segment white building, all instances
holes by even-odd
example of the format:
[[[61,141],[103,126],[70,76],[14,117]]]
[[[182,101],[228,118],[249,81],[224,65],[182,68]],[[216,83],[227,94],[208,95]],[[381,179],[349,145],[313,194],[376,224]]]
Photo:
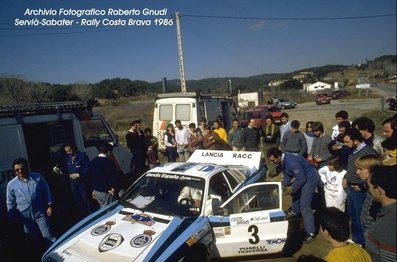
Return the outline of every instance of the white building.
[[[258,96],[258,92],[253,92],[255,93],[239,93],[238,96],[238,105],[240,108],[253,107],[257,106],[258,104],[259,99]]]
[[[305,86],[305,91],[310,92],[316,92],[329,91],[330,88],[331,90],[331,84],[326,83],[322,82],[318,82]]]

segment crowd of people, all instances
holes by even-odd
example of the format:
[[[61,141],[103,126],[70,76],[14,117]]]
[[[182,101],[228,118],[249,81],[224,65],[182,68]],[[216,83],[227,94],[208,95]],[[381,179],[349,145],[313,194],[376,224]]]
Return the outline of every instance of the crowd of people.
[[[397,115],[386,119],[382,122],[383,136],[376,135],[374,122],[365,116],[349,121],[348,112],[341,110],[335,114],[336,124],[328,134],[322,122],[310,121],[306,123],[304,132],[300,132],[300,121],[290,119],[287,113],[282,113],[282,122],[280,126],[276,125],[271,115],[266,115],[265,126],[257,127],[254,119],[249,119],[247,127],[242,128],[238,119],[232,119],[232,129],[226,130],[221,116],[216,117],[211,127],[204,117],[197,123],[190,123],[187,127],[182,125],[180,120],[168,124],[163,140],[167,162],[185,162],[196,149],[246,151],[261,151],[267,171],[265,179],[278,176],[282,173],[282,184],[286,194],[289,187],[293,206],[286,212],[288,217],[302,216],[305,233],[304,243],[308,243],[316,239],[316,218],[313,214],[312,204],[315,193],[321,196],[315,209],[328,215],[318,217],[321,234],[335,249],[325,258],[329,261],[337,261],[342,251],[336,251],[337,247],[352,245],[343,252],[359,252],[365,262],[370,257],[375,261],[396,261],[396,198],[395,171],[397,159],[396,133]],[[54,167],[54,174],[66,177],[69,182],[73,200],[81,218],[86,216],[117,199],[117,192],[126,184],[130,184],[133,180],[123,181],[120,168],[112,153],[112,145],[104,143],[97,146],[100,155],[90,161],[84,152],[80,152],[71,144],[65,144],[61,155]],[[11,219],[19,220],[24,226],[25,232],[31,235],[35,242],[42,250],[55,240],[49,220],[52,214],[53,201],[50,189],[44,178],[40,174],[29,171],[27,160],[20,158],[11,163],[16,176],[7,186],[7,208]],[[141,120],[136,120],[131,123],[126,136],[126,143],[132,154],[131,165],[135,180],[148,169],[160,165],[159,150],[159,142],[149,127],[141,131]],[[358,245],[349,244],[347,231],[351,232],[352,241]],[[347,221],[343,220],[337,221],[334,217],[346,217]]]

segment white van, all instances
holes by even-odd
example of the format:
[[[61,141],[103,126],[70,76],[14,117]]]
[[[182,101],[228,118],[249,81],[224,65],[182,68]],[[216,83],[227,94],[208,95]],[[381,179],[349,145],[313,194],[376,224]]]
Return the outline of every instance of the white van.
[[[165,151],[164,138],[164,134],[169,123],[175,124],[175,120],[180,120],[183,126],[188,127],[189,123],[194,123],[198,126],[200,119],[205,116],[210,126],[219,114],[223,117],[226,130],[229,130],[231,125],[231,110],[233,103],[232,97],[225,95],[209,95],[192,92],[188,92],[186,93],[168,93],[158,94],[158,97],[155,102],[153,121],[153,135],[157,137],[159,141],[159,150]]]

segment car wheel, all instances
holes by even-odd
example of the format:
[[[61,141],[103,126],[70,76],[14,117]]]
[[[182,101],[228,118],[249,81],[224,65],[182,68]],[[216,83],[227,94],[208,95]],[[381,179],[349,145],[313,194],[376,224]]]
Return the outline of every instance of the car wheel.
[[[286,107],[284,105],[280,107],[282,108],[280,109],[285,110]]]

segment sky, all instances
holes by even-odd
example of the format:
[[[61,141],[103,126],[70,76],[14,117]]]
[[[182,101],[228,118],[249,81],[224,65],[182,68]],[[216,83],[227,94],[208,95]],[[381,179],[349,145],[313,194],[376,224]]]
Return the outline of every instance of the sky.
[[[160,81],[164,76],[168,79],[180,79],[175,13],[180,12],[181,36],[186,80],[196,80],[213,77],[245,77],[268,73],[285,73],[312,67],[333,64],[351,65],[364,63],[381,55],[396,55],[396,0],[375,1],[371,0],[307,0],[303,1],[289,0],[195,0],[8,0],[0,0],[0,76],[19,76],[26,80],[47,82],[55,84],[69,84],[81,82],[96,83],[104,79],[123,78],[153,82]],[[76,15],[78,10],[90,10],[105,11],[105,15]],[[72,25],[46,25],[50,21],[66,21]],[[131,15],[110,15],[118,11],[135,10]],[[143,21],[151,25],[128,25],[130,20]],[[106,25],[108,20],[125,22],[127,25]],[[98,27],[88,25],[94,19],[100,22]],[[145,16],[145,10],[152,10],[155,14]],[[43,10],[52,14],[37,14]]]

